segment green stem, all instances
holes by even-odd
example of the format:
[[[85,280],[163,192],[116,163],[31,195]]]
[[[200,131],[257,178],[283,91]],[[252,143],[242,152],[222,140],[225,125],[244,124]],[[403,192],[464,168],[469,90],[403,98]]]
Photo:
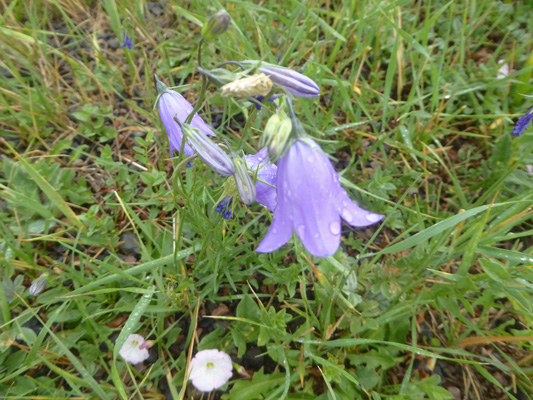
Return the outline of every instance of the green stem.
[[[201,73],[202,79],[202,85],[198,100],[193,110],[188,116],[185,121],[185,124],[190,124],[193,117],[198,111],[200,108],[204,98],[206,92],[207,86],[207,79],[205,75]],[[201,53],[202,45],[204,41],[203,37],[199,43],[197,59],[198,59],[198,66],[202,68],[201,59]]]
[[[289,110],[289,116],[291,120],[292,124],[292,130],[290,136],[291,140],[299,140],[305,138],[307,135],[300,121],[296,115],[294,111],[292,99],[291,95],[286,95],[286,99]]]
[[[203,74],[202,77],[202,85],[198,100],[194,108],[190,114],[188,116],[184,123],[186,124],[190,124],[193,117],[198,111],[200,108],[204,98],[206,92],[207,86],[207,79]]]

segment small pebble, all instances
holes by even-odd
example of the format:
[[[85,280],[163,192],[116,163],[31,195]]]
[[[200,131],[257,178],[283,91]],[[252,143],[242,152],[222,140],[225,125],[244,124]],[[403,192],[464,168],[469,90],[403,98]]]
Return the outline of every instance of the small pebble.
[[[454,396],[454,400],[461,400],[461,393],[460,389],[454,386],[450,386],[446,388],[450,393],[451,394]]]

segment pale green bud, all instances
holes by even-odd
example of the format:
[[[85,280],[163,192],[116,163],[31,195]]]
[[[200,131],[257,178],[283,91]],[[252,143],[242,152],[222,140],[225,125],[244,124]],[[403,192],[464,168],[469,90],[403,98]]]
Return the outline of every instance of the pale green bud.
[[[248,173],[248,169],[245,163],[242,159],[236,156],[232,159],[235,167],[235,175],[234,175],[236,187],[239,195],[244,204],[249,205],[255,201],[256,197],[256,190],[254,182],[252,176]]]
[[[270,159],[274,162],[282,156],[286,148],[292,129],[292,124],[291,119],[284,114],[281,115],[275,114],[268,120],[263,134],[261,138],[261,147],[267,146]]]
[[[270,142],[273,138],[279,129],[280,124],[281,120],[279,114],[273,114],[269,119],[266,124],[262,135],[260,139],[260,147],[268,146]]]
[[[202,35],[205,40],[212,40],[217,36],[225,32],[228,28],[231,17],[224,9],[221,9],[211,17],[207,23],[203,25],[202,31]]]

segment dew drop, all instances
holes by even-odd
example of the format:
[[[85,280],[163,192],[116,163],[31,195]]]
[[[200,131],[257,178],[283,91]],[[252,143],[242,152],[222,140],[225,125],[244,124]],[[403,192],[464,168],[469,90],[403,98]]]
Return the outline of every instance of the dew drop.
[[[336,235],[340,233],[340,223],[338,222],[334,222],[330,223],[329,227],[332,234]]]
[[[303,236],[305,231],[305,225],[302,224],[297,227],[297,231],[299,236]]]
[[[277,234],[278,232],[278,231],[275,227],[272,231],[273,234]]]
[[[341,217],[347,222],[349,223],[353,221],[353,216],[348,209],[344,208],[343,208],[341,213]]]
[[[315,233],[314,236],[317,240],[320,236],[318,233]]]
[[[307,159],[307,161],[311,163],[314,162],[314,158],[311,156],[310,155]]]
[[[367,220],[374,223],[375,222],[379,221],[381,218],[381,216],[377,214],[373,214],[373,213],[371,214],[367,214],[366,217]]]

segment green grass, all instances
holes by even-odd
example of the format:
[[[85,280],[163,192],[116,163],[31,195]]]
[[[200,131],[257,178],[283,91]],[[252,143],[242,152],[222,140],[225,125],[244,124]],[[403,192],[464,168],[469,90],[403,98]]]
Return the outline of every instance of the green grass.
[[[510,138],[514,122],[531,107],[533,63],[533,15],[529,2],[479,1],[227,1],[166,2],[159,10],[144,0],[3,2],[0,23],[0,273],[0,398],[198,399],[191,384],[184,386],[187,363],[197,350],[218,348],[247,370],[203,399],[451,399],[457,389],[463,399],[528,399],[533,391],[533,218],[533,179],[525,166],[533,164],[533,132]],[[271,213],[259,205],[236,205],[233,220],[224,220],[214,211],[224,180],[199,161],[187,169],[182,158],[169,157],[168,140],[153,105],[156,95],[152,79],[154,73],[194,103],[200,88],[200,76],[194,73],[201,23],[223,5],[233,18],[227,33],[204,46],[203,67],[213,67],[226,60],[261,59],[298,69],[316,81],[322,89],[321,99],[298,99],[295,109],[309,134],[329,153],[349,195],[366,209],[387,215],[381,226],[364,229],[344,229],[343,246],[332,258],[312,258],[297,239],[267,256],[253,251],[270,226]],[[225,99],[212,88],[201,113],[207,121],[221,122],[216,134],[247,153],[257,150],[260,134],[273,109]],[[155,342],[152,357],[141,366],[131,367],[117,353],[129,333],[139,333]],[[35,297],[27,293],[32,281],[47,270],[51,276],[45,291]],[[139,248],[130,255],[121,248],[125,232],[133,233]],[[133,40],[133,50],[119,48],[124,28]],[[511,73],[503,78],[496,77],[501,59],[510,65]]]

